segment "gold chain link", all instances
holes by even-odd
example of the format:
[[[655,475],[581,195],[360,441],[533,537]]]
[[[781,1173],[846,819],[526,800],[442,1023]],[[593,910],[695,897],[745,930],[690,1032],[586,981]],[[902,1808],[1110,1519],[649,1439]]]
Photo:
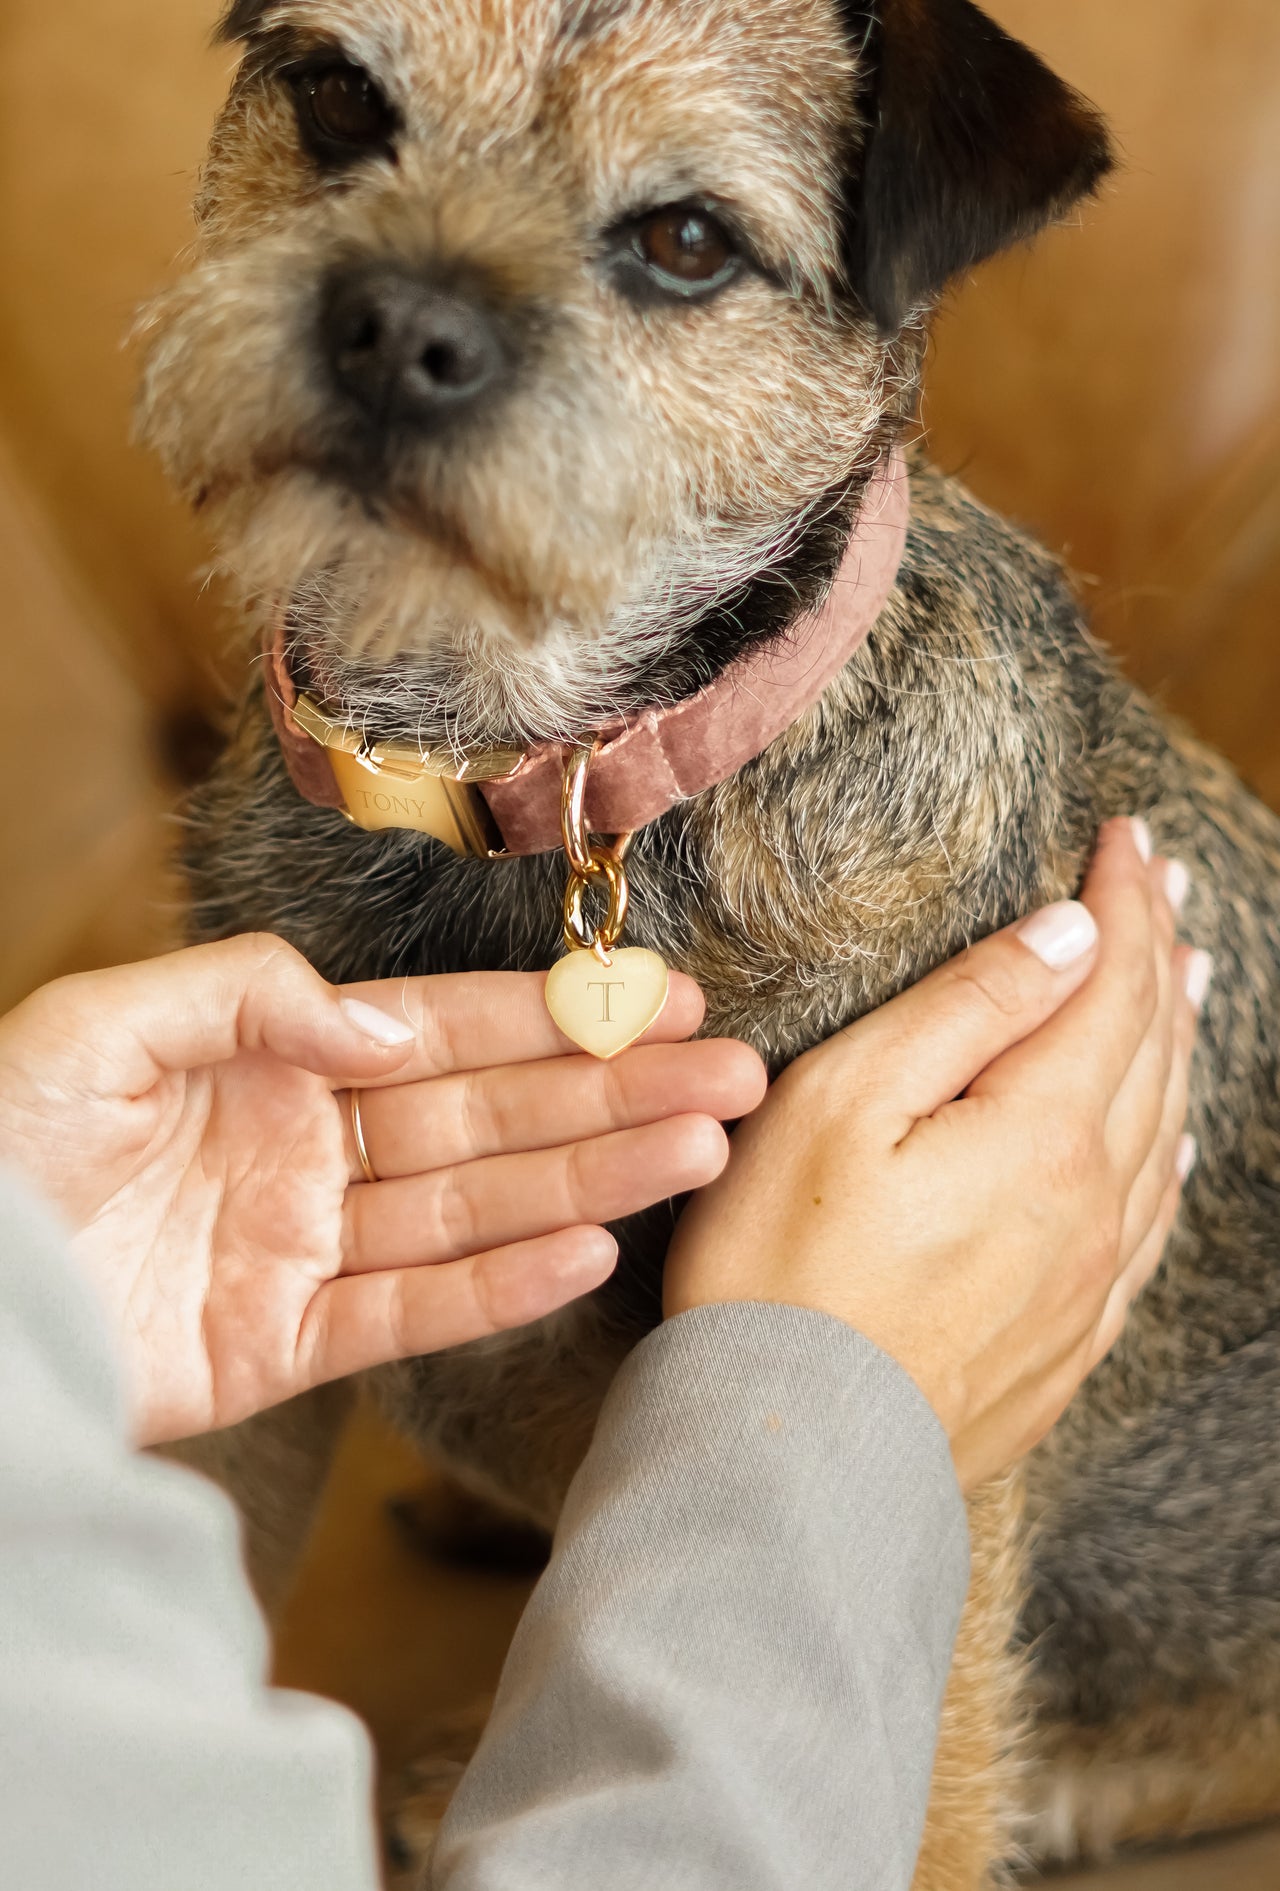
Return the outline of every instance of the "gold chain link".
[[[570,870],[564,898],[564,940],[569,950],[590,950],[603,961],[622,935],[629,901],[629,887],[624,862],[633,835],[623,832],[607,845],[592,841],[586,822],[585,805],[588,771],[600,745],[597,737],[590,744],[577,747],[566,756],[562,778],[561,817],[563,843]],[[603,884],[609,896],[606,916],[592,932],[583,917],[583,900],[590,886]]]
[[[583,873],[571,868],[564,899],[564,937],[568,949],[588,949],[602,960],[617,943],[623,931],[629,898],[629,888],[625,869],[610,849],[592,846],[590,871]],[[609,901],[606,916],[593,931],[588,930],[582,912],[584,896],[591,885],[602,881],[608,890]]]

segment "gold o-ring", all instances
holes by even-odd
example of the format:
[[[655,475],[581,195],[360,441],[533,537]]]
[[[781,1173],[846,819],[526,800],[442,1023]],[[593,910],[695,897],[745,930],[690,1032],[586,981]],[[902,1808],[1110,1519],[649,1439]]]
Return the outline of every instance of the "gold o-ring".
[[[585,794],[589,768],[599,746],[597,739],[574,750],[567,759],[562,774],[561,821],[563,844],[572,869],[577,874],[588,877],[592,874],[593,851],[585,819]]]

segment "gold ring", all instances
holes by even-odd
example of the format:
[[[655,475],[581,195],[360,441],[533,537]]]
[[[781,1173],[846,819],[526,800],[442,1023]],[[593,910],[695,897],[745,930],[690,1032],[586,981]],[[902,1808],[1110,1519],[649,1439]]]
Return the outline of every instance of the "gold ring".
[[[357,1158],[366,1182],[376,1183],[378,1178],[369,1156],[362,1123],[360,1103],[360,1090],[353,1088],[348,1091],[348,1111]]]

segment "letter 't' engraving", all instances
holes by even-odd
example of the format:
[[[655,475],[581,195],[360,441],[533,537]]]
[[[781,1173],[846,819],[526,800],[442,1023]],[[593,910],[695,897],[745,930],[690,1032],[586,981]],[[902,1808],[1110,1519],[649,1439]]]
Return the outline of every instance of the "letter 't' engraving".
[[[615,989],[621,989],[625,992],[626,987],[625,980],[615,980],[611,981],[589,981],[587,989],[600,989],[602,993],[602,1010],[598,1022],[611,1023],[615,1021],[611,1014],[611,992]]]

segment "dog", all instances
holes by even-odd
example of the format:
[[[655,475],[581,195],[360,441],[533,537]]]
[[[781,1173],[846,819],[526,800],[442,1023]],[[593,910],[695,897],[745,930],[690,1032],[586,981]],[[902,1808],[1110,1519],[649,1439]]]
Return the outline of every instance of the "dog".
[[[552,963],[560,941],[564,859],[483,843],[468,857],[418,830],[356,825],[331,773],[341,753],[517,757],[675,713],[780,651],[831,608],[850,548],[901,469],[931,314],[948,282],[1086,200],[1113,166],[1107,131],[1090,106],[966,0],[234,0],[221,29],[244,53],[201,180],[197,257],[145,317],[141,426],[180,488],[213,525],[256,652],[226,756],[192,804],[187,852],[197,937],[260,927],[286,936],[332,980]],[[1218,759],[1152,709],[1092,640],[1057,562],[909,449],[910,514],[863,641],[781,732],[638,827],[626,862],[634,898],[628,936],[692,974],[707,994],[707,1029],[751,1041],[775,1069],[993,929],[1078,888],[1101,820],[1142,812],[1160,848],[1192,869],[1185,925],[1217,961],[1193,1077],[1190,1126],[1201,1149],[1166,1261],[1116,1350],[1025,1468],[972,1502],[973,1580],[948,1693],[916,1891],[978,1891],[1016,1862],[1091,1859],[1124,1842],[1199,1832],[1280,1812],[1280,1468],[1271,1447],[1280,1381],[1280,826]],[[471,1487],[550,1527],[617,1362],[658,1317],[669,1208],[624,1224],[618,1273],[598,1294],[532,1329],[374,1374],[377,1393],[407,1435],[442,1453]],[[215,1440],[216,1468],[242,1503],[262,1592],[278,1592],[322,1479],[343,1403],[332,1390]],[[319,789],[298,756],[324,754]]]

